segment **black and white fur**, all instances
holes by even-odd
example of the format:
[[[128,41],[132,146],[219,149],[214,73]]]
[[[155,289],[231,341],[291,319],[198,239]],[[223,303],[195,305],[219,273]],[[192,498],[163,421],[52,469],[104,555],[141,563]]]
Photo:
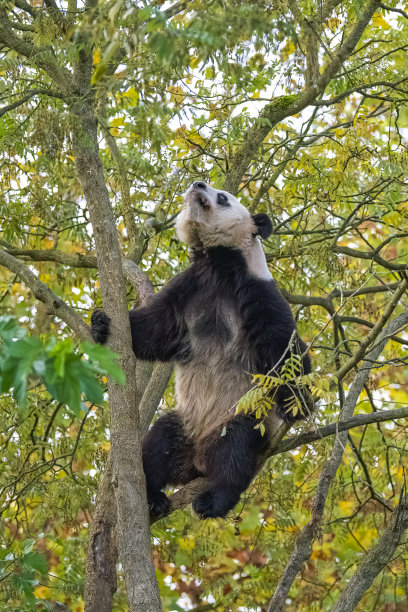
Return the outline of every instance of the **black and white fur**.
[[[238,401],[251,387],[251,373],[268,373],[278,364],[278,369],[293,350],[303,355],[303,373],[310,373],[310,363],[305,344],[297,336],[295,322],[289,305],[280,293],[268,269],[259,238],[267,238],[271,232],[271,223],[266,214],[251,215],[230,193],[217,190],[203,182],[196,182],[187,192],[183,209],[177,220],[176,227],[179,237],[188,243],[192,251],[192,265],[175,277],[154,297],[149,305],[130,312],[133,349],[138,359],[152,361],[175,361],[177,410],[159,418],[145,437],[143,445],[143,459],[148,499],[152,513],[160,515],[168,509],[170,502],[162,490],[166,485],[183,484],[200,475],[208,477],[210,485],[193,501],[193,508],[202,518],[223,517],[238,503],[241,494],[249,485],[256,471],[258,454],[264,450],[270,436],[284,420],[296,420],[288,410],[288,400],[294,397],[289,387],[280,387],[275,397],[276,407],[267,418],[265,436],[254,428],[257,422],[253,415],[235,414]],[[96,311],[92,317],[92,335],[97,342],[105,343],[109,332],[109,319],[103,311]],[[296,349],[288,348],[294,337]]]

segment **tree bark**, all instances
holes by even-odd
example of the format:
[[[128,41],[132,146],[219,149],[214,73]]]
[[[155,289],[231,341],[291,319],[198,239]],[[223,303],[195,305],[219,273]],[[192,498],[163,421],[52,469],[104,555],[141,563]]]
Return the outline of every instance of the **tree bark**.
[[[116,509],[112,484],[112,463],[111,456],[109,456],[99,487],[91,526],[89,534],[87,552],[85,589],[84,600],[84,609],[88,612],[103,612],[112,610],[112,599],[117,587],[116,570],[116,563],[117,553],[114,535],[114,529],[116,522]]]
[[[104,308],[111,320],[110,348],[120,355],[120,364],[126,375],[126,385],[122,386],[112,381],[109,382],[109,396],[111,415],[111,446],[113,475],[112,479],[117,509],[116,533],[119,557],[123,566],[131,612],[156,612],[162,609],[155,574],[150,542],[149,516],[146,497],[145,481],[141,458],[141,446],[138,428],[138,404],[140,399],[136,385],[135,369],[136,363],[131,344],[131,337],[123,271],[115,220],[104,178],[103,168],[99,155],[97,136],[97,122],[93,112],[92,101],[82,97],[72,103],[72,109],[78,121],[73,136],[74,152],[77,171],[86,199],[95,237],[103,303]],[[85,81],[86,65],[78,77],[78,83]],[[101,585],[107,580],[102,571]],[[102,610],[109,609],[109,602]]]

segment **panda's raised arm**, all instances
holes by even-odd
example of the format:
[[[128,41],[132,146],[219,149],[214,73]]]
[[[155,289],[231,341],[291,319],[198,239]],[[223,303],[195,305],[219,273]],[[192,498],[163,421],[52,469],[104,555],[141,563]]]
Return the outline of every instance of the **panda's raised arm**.
[[[290,306],[277,287],[274,280],[251,279],[242,289],[240,293],[240,309],[243,318],[244,328],[248,342],[248,346],[252,347],[254,364],[257,373],[265,373],[270,371],[279,363],[278,369],[292,353],[305,353],[307,347],[295,332],[296,326]],[[303,358],[303,373],[310,373],[310,362],[307,353]],[[292,349],[290,346],[292,339]]]
[[[280,369],[293,354],[302,355],[302,367],[298,374],[308,374],[311,370],[311,364],[306,345],[298,336],[294,319],[289,305],[278,289],[273,280],[260,280],[254,279],[245,285],[241,295],[241,311],[248,344],[251,348],[250,359],[251,372],[255,373],[279,375]],[[277,389],[274,398],[276,414],[285,421],[294,421],[301,418],[310,411],[311,407],[308,391],[296,385],[290,384],[284,384]],[[291,408],[294,397],[301,401],[302,409],[294,413]]]
[[[159,293],[152,296],[149,304],[129,312],[133,349],[137,359],[149,361],[166,361],[181,360],[187,357],[189,348],[186,336],[186,328],[183,314],[186,303],[186,296],[190,294],[194,280],[188,269],[171,280]],[[94,340],[99,343],[104,344],[108,338],[110,319],[102,310],[98,310],[93,313],[91,321],[91,330]]]

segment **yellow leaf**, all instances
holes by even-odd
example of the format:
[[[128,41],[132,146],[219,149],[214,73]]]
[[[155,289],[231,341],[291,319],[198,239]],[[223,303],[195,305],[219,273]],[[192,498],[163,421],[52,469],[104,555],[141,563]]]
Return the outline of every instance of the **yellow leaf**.
[[[379,27],[386,30],[390,29],[391,26],[388,24],[380,13],[375,13],[372,19],[373,23],[376,27]]]
[[[184,92],[181,87],[175,86],[169,86],[170,98],[172,102],[174,102],[176,106],[180,106],[184,100],[186,96]]]
[[[53,248],[54,244],[54,240],[51,238],[47,237],[42,240],[42,243],[45,248],[45,249],[49,249]]]
[[[330,556],[322,550],[320,545],[319,543],[318,547],[313,546],[313,551],[311,556],[310,559],[314,559],[327,560]]]
[[[352,511],[354,507],[354,503],[352,501],[348,500],[341,500],[338,502],[338,506],[342,513],[348,514]]]
[[[111,127],[116,127],[125,125],[125,121],[123,117],[119,117],[114,119],[110,122]]]
[[[194,536],[190,535],[189,535],[179,541],[179,548],[183,550],[188,550],[192,551],[195,547],[196,545]]]
[[[101,52],[100,48],[95,48],[93,52],[93,64],[95,65],[99,64],[101,57]]]
[[[135,105],[138,102],[139,98],[139,93],[133,88],[135,87],[130,87],[127,91],[123,93],[123,97],[128,98],[129,98],[130,102]]]
[[[337,28],[340,24],[341,23],[341,19],[337,18],[329,18],[327,24],[331,31],[334,33]]]
[[[281,55],[283,60],[286,60],[289,56],[293,54],[295,50],[295,45],[290,39],[285,45],[282,50]]]
[[[43,599],[47,599],[50,595],[50,591],[48,587],[43,585],[35,588],[33,592],[36,598]]]

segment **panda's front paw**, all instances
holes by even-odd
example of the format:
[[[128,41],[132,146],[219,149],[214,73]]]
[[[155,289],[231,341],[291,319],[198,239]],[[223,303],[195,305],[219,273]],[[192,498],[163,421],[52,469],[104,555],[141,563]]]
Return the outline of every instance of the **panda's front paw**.
[[[93,338],[95,342],[101,344],[105,344],[109,335],[110,319],[103,310],[99,309],[94,311],[91,317],[91,333]]]
[[[159,517],[163,516],[167,514],[170,508],[170,501],[168,497],[162,491],[158,491],[153,494],[148,494],[148,503],[150,514],[155,517]]]
[[[239,500],[239,497],[229,495],[225,489],[224,491],[217,489],[214,490],[208,489],[200,493],[193,502],[193,510],[198,514],[201,519],[214,518],[224,518],[230,510],[232,510]]]
[[[293,423],[300,420],[306,419],[314,410],[314,399],[310,393],[309,389],[305,386],[296,388],[290,388],[287,386],[281,386],[275,398],[276,406],[275,410],[278,417],[286,422]]]
[[[275,409],[277,416],[282,420],[289,423],[293,423],[299,420],[305,419],[307,416],[304,411],[303,406],[301,411],[297,405],[294,410],[294,407],[287,404],[278,404]]]

